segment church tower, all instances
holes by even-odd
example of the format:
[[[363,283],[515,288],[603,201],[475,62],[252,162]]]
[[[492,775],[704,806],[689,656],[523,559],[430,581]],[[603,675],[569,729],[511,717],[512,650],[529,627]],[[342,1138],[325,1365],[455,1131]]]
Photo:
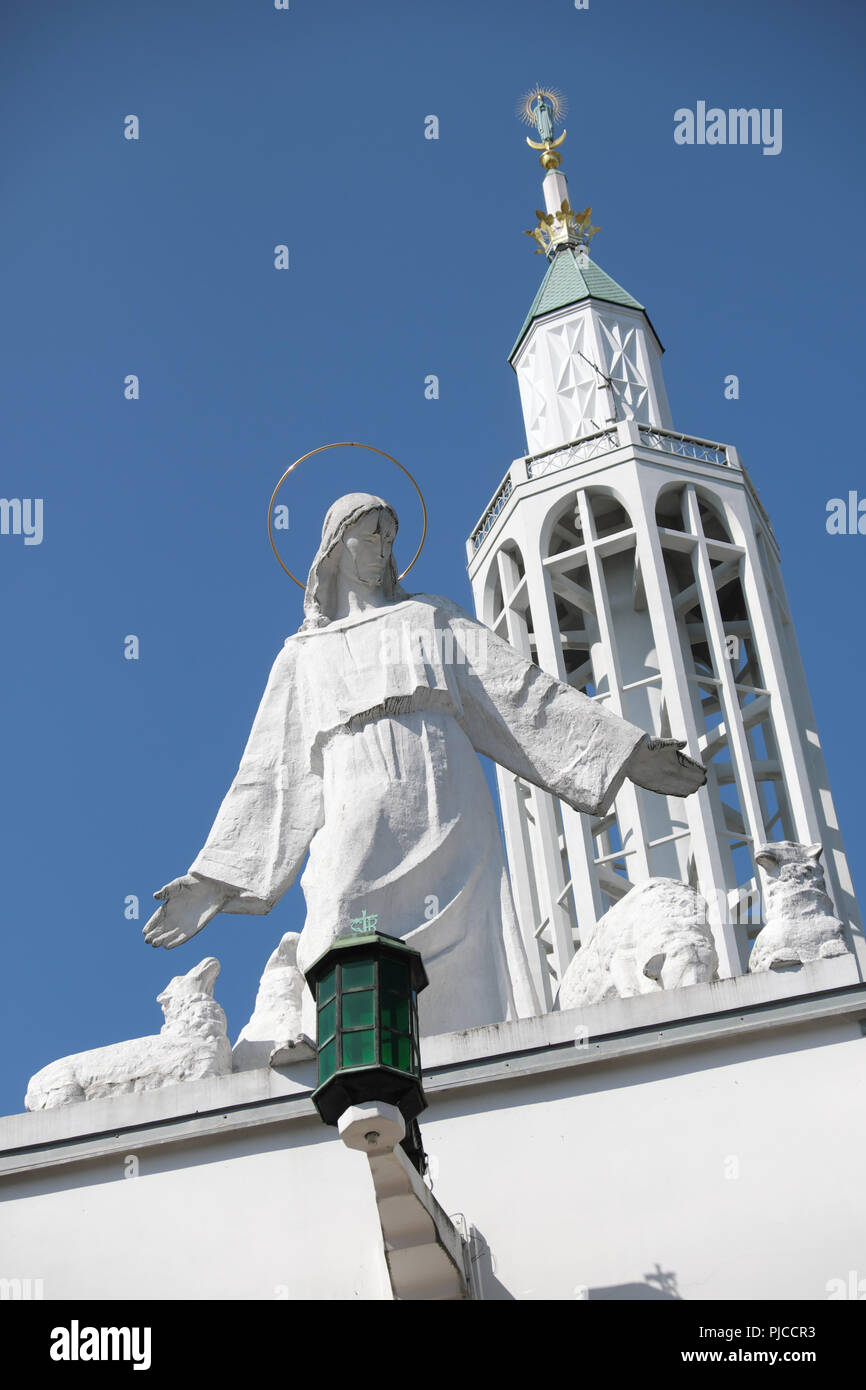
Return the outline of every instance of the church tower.
[[[607,816],[593,820],[497,768],[505,838],[516,904],[537,986],[548,1009],[574,952],[587,944],[599,918],[635,884],[656,875],[697,886],[706,900],[723,978],[747,972],[752,941],[762,925],[762,848],[775,840],[822,847],[827,888],[862,970],[866,955],[850,876],[782,578],[773,527],[735,447],[675,430],[662,377],[662,344],[645,307],[590,257],[590,212],[572,210],[553,126],[559,113],[556,93],[535,91],[523,109],[539,133],[545,209],[531,234],[549,264],[508,358],[517,376],[528,452],[514,461],[466,543],[477,616],[537,664],[652,734],[685,739],[687,752],[708,766],[707,788],[685,800],[661,797],[626,782]]]

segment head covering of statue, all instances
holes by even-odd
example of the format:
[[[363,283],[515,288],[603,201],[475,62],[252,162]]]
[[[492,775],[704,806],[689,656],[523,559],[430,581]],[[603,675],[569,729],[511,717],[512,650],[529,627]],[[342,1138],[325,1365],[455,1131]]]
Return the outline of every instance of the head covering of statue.
[[[305,620],[300,628],[302,632],[326,626],[333,620],[336,610],[337,588],[336,579],[339,560],[339,549],[346,531],[370,512],[385,510],[393,519],[395,532],[398,526],[398,519],[392,507],[380,497],[361,492],[348,494],[336,500],[327,512],[323,525],[321,544],[312,563],[307,580],[304,601]],[[382,586],[385,596],[396,603],[408,596],[399,583],[396,563],[392,551],[386,568]]]

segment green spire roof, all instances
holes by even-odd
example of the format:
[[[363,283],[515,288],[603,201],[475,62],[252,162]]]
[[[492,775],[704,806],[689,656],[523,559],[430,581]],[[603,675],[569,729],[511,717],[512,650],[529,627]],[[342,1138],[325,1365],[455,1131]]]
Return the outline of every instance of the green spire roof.
[[[564,247],[556,253],[548,268],[509,356],[509,362],[513,358],[532,322],[543,315],[590,298],[624,306],[643,311],[644,307],[587,256],[578,257],[572,248]]]

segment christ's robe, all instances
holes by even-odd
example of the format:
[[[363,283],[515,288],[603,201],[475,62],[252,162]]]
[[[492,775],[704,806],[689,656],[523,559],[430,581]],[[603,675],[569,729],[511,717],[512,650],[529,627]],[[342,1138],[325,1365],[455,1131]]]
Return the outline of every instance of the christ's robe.
[[[284,895],[307,857],[301,882],[308,911],[297,954],[302,971],[354,924],[377,918],[375,930],[403,939],[421,952],[431,985],[419,998],[422,1033],[431,1034],[533,1015],[539,1007],[513,905],[497,820],[477,752],[584,813],[605,814],[625,777],[625,766],[645,732],[541,670],[450,600],[422,594],[290,636],[275,661],[237,774],[192,870],[238,890],[223,911],[265,913]]]

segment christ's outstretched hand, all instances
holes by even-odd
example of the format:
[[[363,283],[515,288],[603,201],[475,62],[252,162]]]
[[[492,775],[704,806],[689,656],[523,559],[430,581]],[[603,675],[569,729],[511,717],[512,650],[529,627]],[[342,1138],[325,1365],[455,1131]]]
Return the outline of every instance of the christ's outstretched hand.
[[[703,765],[680,751],[686,746],[685,741],[648,737],[637,746],[626,767],[626,775],[634,784],[663,795],[684,797],[692,794],[706,784],[707,774]]]
[[[153,895],[162,905],[143,927],[144,941],[153,946],[171,949],[187,941],[206,926],[237,891],[227,885],[197,874],[187,874],[170,882]]]

